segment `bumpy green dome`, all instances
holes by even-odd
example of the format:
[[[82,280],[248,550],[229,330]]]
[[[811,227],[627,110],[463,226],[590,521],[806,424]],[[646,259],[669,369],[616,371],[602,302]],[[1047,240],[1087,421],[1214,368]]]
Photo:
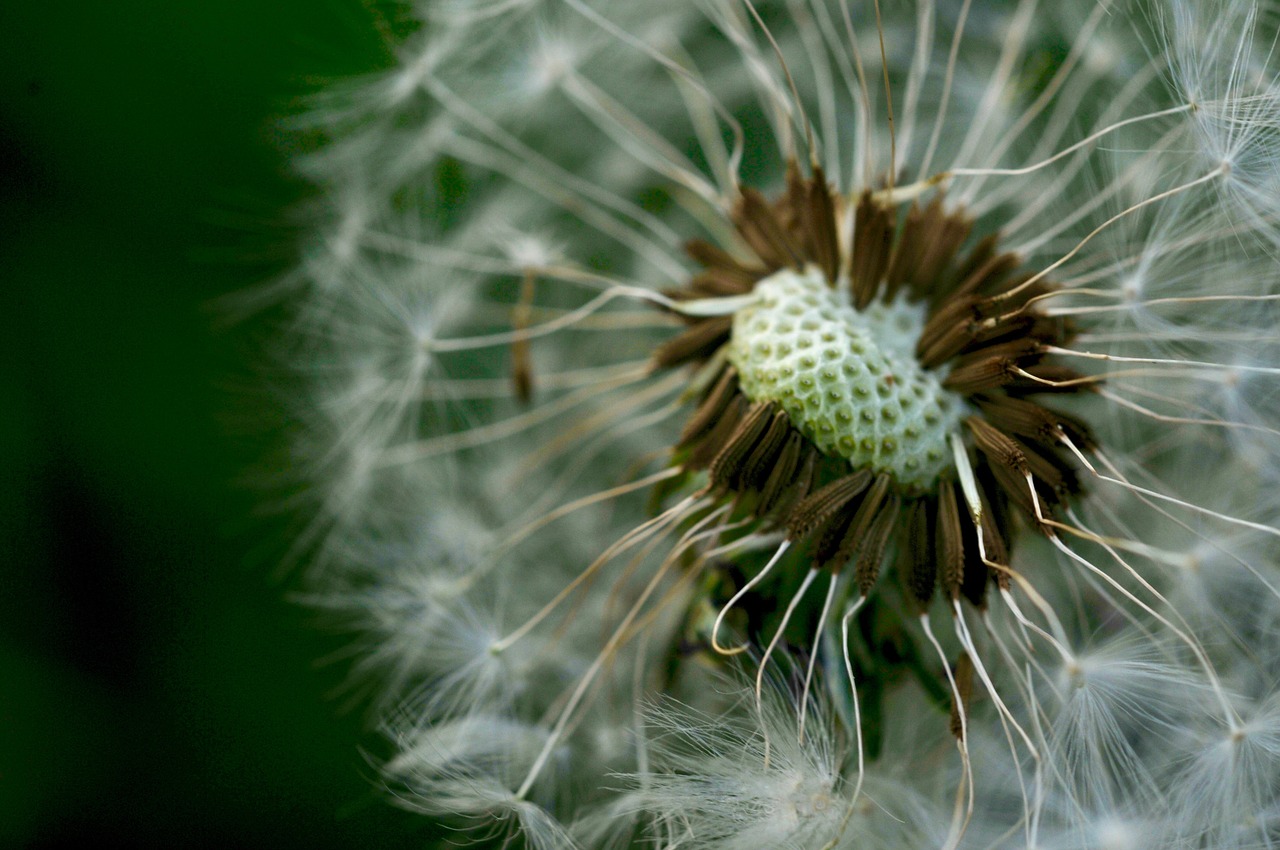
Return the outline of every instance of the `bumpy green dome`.
[[[900,299],[888,304],[875,303],[862,312],[853,308],[847,287],[830,287],[816,267],[803,272],[781,271],[755,285],[757,303],[736,313],[727,357],[738,371],[742,392],[753,401],[775,401],[785,409],[795,425],[825,454],[846,458],[853,467],[891,472],[902,486],[929,487],[952,462],[948,435],[957,430],[966,406],[961,397],[941,387],[945,372],[924,370],[914,358],[914,348],[924,321],[923,308]]]

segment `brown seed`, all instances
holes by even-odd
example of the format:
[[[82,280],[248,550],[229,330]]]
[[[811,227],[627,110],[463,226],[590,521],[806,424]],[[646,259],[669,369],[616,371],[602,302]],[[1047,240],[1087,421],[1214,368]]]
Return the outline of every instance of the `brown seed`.
[[[960,247],[972,228],[972,220],[962,212],[946,213],[943,206],[943,195],[939,192],[923,211],[915,202],[908,212],[886,274],[885,298],[892,298],[905,284],[913,296],[925,300],[939,284],[945,268],[953,262]]]
[[[798,270],[803,268],[802,252],[789,235],[783,223],[761,194],[753,188],[743,187],[733,215],[734,222],[739,232],[768,268],[772,270],[788,267]]]
[[[819,465],[823,458],[820,452],[805,440],[802,446],[798,472],[782,491],[777,500],[773,510],[778,516],[789,515],[794,506],[809,496],[817,480]]]
[[[1000,286],[1005,280],[1021,263],[1020,257],[1012,252],[1004,252],[990,257],[971,271],[954,289],[955,296],[991,294],[999,288],[1006,289],[1011,287]]]
[[[813,176],[808,185],[805,207],[805,223],[813,259],[833,287],[839,274],[841,260],[834,200],[822,169],[815,166]]]
[[[886,473],[880,473],[874,480],[867,491],[858,499],[849,503],[830,522],[819,547],[819,565],[834,572],[840,570],[869,543],[873,543],[873,531],[879,518],[887,507],[886,500],[891,494],[892,477]],[[895,516],[899,506],[896,502],[891,506]],[[877,559],[873,567],[878,571],[879,563]],[[870,576],[870,580],[873,585],[875,576]],[[863,577],[859,577],[857,581],[862,582]]]
[[[962,351],[968,353],[993,344],[1027,338],[1036,321],[1034,315],[1023,313],[1012,313],[1002,315],[993,319],[983,318],[983,302],[978,302],[975,306],[976,317],[972,324],[970,340]]]
[[[796,159],[792,156],[787,162],[785,173],[785,191],[774,201],[774,208],[777,216],[787,233],[800,248],[802,256],[811,258],[813,254],[813,245],[809,233],[806,220],[810,181],[805,178]]]
[[[983,507],[981,522],[983,537],[983,544],[987,560],[993,563],[1007,566],[1009,562],[1009,549],[1008,542],[1000,528],[995,514],[988,499],[984,495],[982,499]],[[1007,575],[997,571],[996,576],[998,580],[1008,581]]]
[[[512,343],[512,373],[513,391],[517,399],[521,404],[528,405],[532,400],[534,381],[532,366],[527,339],[518,339]]]
[[[720,247],[704,240],[692,240],[684,245],[685,251],[695,262],[709,270],[715,270],[725,277],[740,281],[744,288],[749,289],[762,277],[767,273],[763,267],[742,262]]]
[[[1025,457],[1030,470],[1034,477],[1058,495],[1065,496],[1079,492],[1080,487],[1075,468],[1064,456],[1057,452],[1045,450],[1016,440]]]
[[[896,492],[891,492],[878,511],[867,532],[865,539],[860,543],[855,561],[855,580],[863,596],[869,595],[877,580],[887,544],[897,525],[901,512],[901,496]]]
[[[1016,474],[1024,476],[1030,471],[1026,458],[1013,438],[1002,432],[980,417],[970,416],[963,421],[973,435],[978,448],[993,465],[1003,465],[1008,467]]]
[[[709,268],[695,275],[689,283],[689,290],[695,297],[723,297],[744,294],[751,290],[758,278],[753,277],[745,282],[731,271],[721,268]]]
[[[962,297],[943,303],[926,323],[917,341],[916,356],[923,367],[929,369],[935,368],[961,351],[972,342],[975,332],[974,306],[977,302],[971,297]]]
[[[964,548],[961,521],[954,484],[944,481],[940,485],[935,532],[935,551],[938,559],[937,571],[942,587],[948,598],[953,600],[959,597],[963,580],[964,564]]]
[[[702,439],[695,443],[686,464],[689,469],[705,469],[725,445],[747,410],[749,403],[745,396],[735,392],[729,404]]]
[[[704,360],[729,341],[733,320],[732,316],[720,316],[701,320],[688,329],[660,345],[654,352],[653,361],[657,368],[667,369],[694,360]]]
[[[731,366],[725,368],[717,381],[699,405],[695,413],[687,422],[677,443],[677,447],[686,447],[713,427],[729,406],[738,392],[737,371]]]
[[[773,513],[779,506],[780,500],[789,488],[795,485],[803,447],[806,441],[803,435],[793,429],[789,433],[776,461],[768,473],[761,490],[761,495],[757,510],[763,517]]]
[[[890,259],[894,234],[892,210],[881,205],[873,199],[872,193],[868,190],[863,193],[856,209],[853,228],[851,278],[854,306],[860,310],[868,306],[877,294]]]
[[[534,382],[530,344],[528,336],[517,336],[511,345],[513,391],[520,402],[527,405],[532,399]],[[526,272],[522,279],[519,300],[513,310],[512,322],[514,331],[526,331],[531,321],[536,279],[533,273]]]
[[[952,267],[941,281],[937,291],[939,297],[952,294],[961,283],[971,277],[974,272],[986,264],[996,253],[999,242],[999,234],[993,233],[984,237],[971,249],[962,262]]]
[[[1024,338],[1020,338],[975,348],[958,357],[954,368],[962,368],[968,365],[997,357],[1009,360],[1024,366],[1038,362],[1044,355],[1044,346],[1039,340]]]
[[[972,696],[972,684],[974,669],[973,663],[967,652],[962,651],[957,660],[953,674],[959,699],[959,703],[953,702],[950,714],[950,730],[954,737],[960,740],[964,740],[964,730],[967,724],[969,704]]]
[[[993,356],[953,368],[943,383],[944,388],[966,395],[986,390],[990,390],[1006,385],[1014,380],[1018,374],[1013,370],[1016,364],[1007,357]]]
[[[772,417],[773,407],[772,402],[756,402],[751,404],[744,416],[730,435],[721,449],[715,456],[708,467],[708,478],[714,486],[736,489],[734,485],[751,450],[768,427]]]
[[[865,497],[865,492],[855,497],[809,534],[809,554],[814,566],[837,574],[849,559],[848,553],[841,553],[841,545]]]
[[[764,486],[770,472],[775,466],[790,435],[793,431],[788,413],[779,406],[774,405],[771,419],[765,431],[743,463],[741,474],[733,485],[739,488],[758,488]]]
[[[936,505],[931,499],[924,498],[913,501],[906,510],[906,544],[900,552],[900,564],[907,586],[921,613],[925,612],[932,598],[937,581],[937,559],[934,551],[933,528],[936,521]]]
[[[918,270],[920,261],[928,243],[928,237],[937,225],[933,218],[934,206],[929,207],[922,211],[917,202],[913,202],[907,213],[885,275],[885,298],[889,300],[908,281],[917,281],[920,277]]]
[[[804,537],[831,518],[870,485],[872,475],[869,470],[860,470],[831,483],[805,498],[793,509],[787,523],[790,530],[790,538],[794,540]]]
[[[1021,510],[1025,518],[1042,531],[1049,531],[1042,524],[1036,512],[1036,503],[1038,499],[1040,514],[1049,515],[1049,505],[1040,490],[1036,489],[1036,500],[1032,496],[1031,485],[1028,481],[1025,472],[1021,474],[1008,464],[986,463],[984,465],[1007,498]]]
[[[944,217],[941,232],[929,242],[924,255],[919,261],[918,274],[921,279],[935,282],[945,279],[945,270],[953,265],[963,243],[972,231],[974,221],[960,209]],[[931,206],[936,205],[941,213],[942,199],[939,195]]]
[[[1027,438],[1056,450],[1059,445],[1059,435],[1064,432],[1080,449],[1092,446],[1093,442],[1087,426],[1076,418],[1025,399],[983,394],[974,396],[974,400],[990,422],[1008,433]]]

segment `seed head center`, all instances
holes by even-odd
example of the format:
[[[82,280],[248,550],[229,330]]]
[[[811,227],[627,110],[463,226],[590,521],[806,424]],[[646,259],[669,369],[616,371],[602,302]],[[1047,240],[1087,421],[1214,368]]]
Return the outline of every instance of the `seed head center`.
[[[735,313],[727,357],[738,371],[741,390],[750,400],[778,402],[796,426],[825,454],[846,459],[853,468],[892,473],[902,487],[929,488],[952,463],[947,436],[957,430],[967,409],[962,397],[942,387],[945,370],[924,370],[913,355],[924,321],[923,307],[900,298],[888,303],[877,301],[861,312],[853,308],[847,286],[830,287],[821,271],[812,265],[803,272],[782,270],[755,285],[756,303]]]

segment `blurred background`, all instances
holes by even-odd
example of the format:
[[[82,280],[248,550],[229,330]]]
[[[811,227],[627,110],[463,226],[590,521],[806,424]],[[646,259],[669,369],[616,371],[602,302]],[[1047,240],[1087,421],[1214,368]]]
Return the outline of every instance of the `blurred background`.
[[[359,711],[345,711],[337,695],[344,665],[320,663],[346,644],[288,601],[289,581],[276,567],[287,540],[287,523],[260,513],[263,496],[244,483],[244,469],[266,456],[270,442],[251,390],[276,313],[229,324],[225,298],[279,277],[290,265],[299,236],[291,224],[309,189],[289,175],[288,159],[301,142],[278,129],[301,97],[328,79],[376,69],[390,60],[360,0],[265,0],[76,2],[0,4],[0,544],[0,847],[95,846],[110,838],[147,846],[418,847],[432,843],[422,822],[385,804],[358,745],[377,745]]]

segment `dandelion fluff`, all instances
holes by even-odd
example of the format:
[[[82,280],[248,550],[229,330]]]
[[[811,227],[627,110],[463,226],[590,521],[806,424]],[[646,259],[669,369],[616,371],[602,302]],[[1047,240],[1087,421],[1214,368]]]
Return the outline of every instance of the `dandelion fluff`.
[[[735,717],[701,716],[671,705],[648,713],[648,733],[652,738],[652,772],[635,777],[637,804],[656,816],[655,828],[662,847],[748,848],[765,844],[776,847],[819,847],[836,840],[845,822],[849,803],[844,793],[840,767],[844,756],[820,709],[813,709],[804,744],[797,739],[795,707],[771,693],[760,715],[740,704]]]
[[[1033,0],[894,3],[854,0],[716,0],[635,4],[602,0],[453,0],[413,4],[394,68],[322,93],[301,123],[329,140],[299,165],[320,189],[314,240],[303,249],[290,345],[303,382],[295,454],[312,506],[294,553],[317,556],[306,596],[363,630],[358,676],[380,680],[378,710],[397,718],[387,772],[405,805],[432,817],[496,818],[530,846],[806,847],[1135,847],[1270,846],[1276,842],[1274,664],[1261,657],[1279,635],[1277,311],[1274,8],[1260,0],[1156,0],[1047,9]],[[757,686],[737,702],[721,694],[726,668],[744,659]]]

